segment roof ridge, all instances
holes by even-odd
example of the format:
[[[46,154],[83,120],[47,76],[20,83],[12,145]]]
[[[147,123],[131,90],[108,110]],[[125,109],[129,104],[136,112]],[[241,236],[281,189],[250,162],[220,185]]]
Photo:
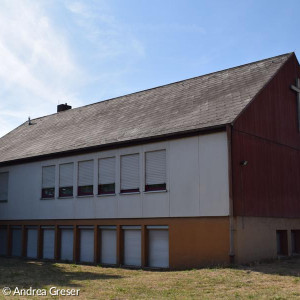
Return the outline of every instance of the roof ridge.
[[[60,111],[59,114],[65,113],[90,106],[95,105],[106,102],[120,99],[121,98],[153,90],[180,83],[198,78],[231,70],[258,63],[277,58],[294,54],[294,52],[290,52],[283,54],[272,57],[267,58],[244,64],[233,67],[228,68],[212,72],[197,76],[177,81],[150,88],[143,90],[138,91],[124,95],[118,96],[111,98],[99,101],[74,108],[70,109],[72,110]],[[47,117],[52,116],[57,114],[59,113],[58,112],[56,112],[51,114],[39,117],[32,119],[33,120],[38,120]],[[20,126],[24,124],[25,122],[20,125]]]

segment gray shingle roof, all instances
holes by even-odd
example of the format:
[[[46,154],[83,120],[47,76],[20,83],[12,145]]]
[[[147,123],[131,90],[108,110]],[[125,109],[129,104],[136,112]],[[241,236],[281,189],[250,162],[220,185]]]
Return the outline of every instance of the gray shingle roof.
[[[165,135],[216,126],[231,123],[280,68],[292,54],[291,53],[272,58],[182,81],[85,106],[39,118],[33,120],[34,125],[29,126],[27,122],[23,124],[0,139],[0,163],[21,159],[109,144]]]

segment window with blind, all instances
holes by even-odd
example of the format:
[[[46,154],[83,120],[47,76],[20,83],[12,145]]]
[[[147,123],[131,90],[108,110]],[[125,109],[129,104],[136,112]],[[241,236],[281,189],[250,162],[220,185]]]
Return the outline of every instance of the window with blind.
[[[8,199],[8,183],[9,173],[7,172],[2,172],[4,173],[0,173],[0,201],[6,202]]]
[[[161,150],[157,151],[145,152],[145,167],[146,171],[145,172],[146,177],[145,182],[145,191],[167,190],[166,189],[166,151],[165,150]]]
[[[73,174],[74,164],[72,163],[67,163],[65,164],[61,164],[59,167],[59,197],[72,197],[73,195]]]
[[[129,154],[131,155],[127,155],[121,156],[121,193],[135,192],[139,192],[139,184],[140,186],[139,179],[139,154]]]
[[[51,199],[55,197],[55,166],[46,166],[42,168],[42,199]]]
[[[93,195],[93,178],[94,162],[95,161],[92,160],[88,161],[83,161],[78,163],[78,196],[84,196]]]
[[[109,158],[103,158],[99,159],[98,166],[98,193],[99,195],[108,194],[115,194],[115,157],[111,157]]]

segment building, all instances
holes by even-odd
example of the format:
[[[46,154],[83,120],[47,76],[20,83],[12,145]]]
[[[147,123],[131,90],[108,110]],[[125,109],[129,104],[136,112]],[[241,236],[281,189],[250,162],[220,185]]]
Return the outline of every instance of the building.
[[[209,264],[242,263],[296,253],[300,253],[300,117],[300,68],[294,52],[279,56],[132,94],[74,109],[66,105],[60,105],[57,113],[26,122],[0,139],[0,255],[94,263],[108,265],[179,269],[198,267]]]

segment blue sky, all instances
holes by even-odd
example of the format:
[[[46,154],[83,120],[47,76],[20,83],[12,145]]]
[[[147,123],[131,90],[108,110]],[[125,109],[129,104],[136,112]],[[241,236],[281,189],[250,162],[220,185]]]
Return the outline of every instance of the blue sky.
[[[80,1],[48,0],[0,0],[0,137],[27,120],[28,116],[34,118],[56,112],[56,104],[66,102],[76,107],[184,79],[293,51],[297,54],[300,50],[299,27],[300,0],[279,1],[275,0],[237,1],[163,0],[109,0],[105,1],[91,0]]]

